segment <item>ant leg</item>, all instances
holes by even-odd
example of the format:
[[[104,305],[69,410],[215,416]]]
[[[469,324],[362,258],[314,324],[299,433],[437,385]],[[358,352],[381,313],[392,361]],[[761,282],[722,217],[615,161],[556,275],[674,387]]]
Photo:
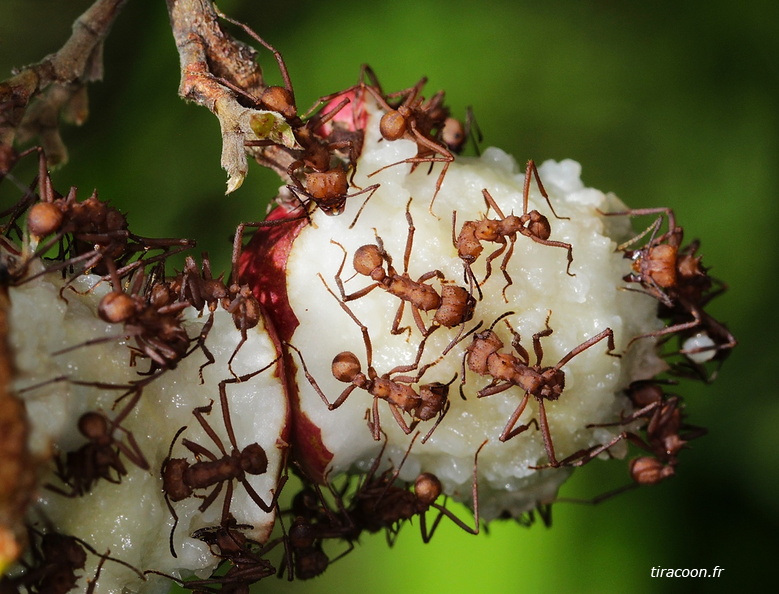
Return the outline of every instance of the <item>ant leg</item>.
[[[529,399],[529,393],[526,392],[522,400],[510,417],[499,438],[501,442],[507,441],[529,429],[531,424],[535,424],[536,430],[538,430],[539,425],[535,418],[528,423],[515,427],[518,420],[524,411]],[[499,387],[506,389],[514,385],[512,384],[505,384]]]
[[[570,220],[570,217],[561,217],[557,215],[549,199],[549,197],[542,183],[536,166],[532,158],[527,164],[523,192],[523,214],[527,214],[529,210],[527,210],[530,186],[531,178],[531,174],[535,176],[538,188],[540,192],[546,201],[553,215],[559,220]]]
[[[608,338],[608,348],[606,354],[613,357],[621,357],[621,355],[612,352],[615,348],[613,332],[610,328],[606,328],[605,330],[582,343],[576,347],[562,358],[554,368],[559,369],[574,357],[593,346],[595,344],[605,338]]]
[[[459,527],[470,534],[477,535],[480,530],[480,520],[477,465],[480,452],[489,440],[485,440],[479,447],[474,456],[472,494],[474,513],[474,526],[471,527],[444,506],[433,502],[429,505],[439,512],[429,532],[426,531],[425,522],[425,514],[420,514],[420,522],[423,542],[426,543],[430,542],[437,527],[444,515],[450,519]]]
[[[199,423],[207,434],[217,446],[222,454],[226,456],[227,452],[221,440],[210,425],[203,416],[203,413],[210,414],[212,408],[213,400],[209,405],[195,408],[193,413]],[[208,450],[197,444],[188,440],[182,441],[193,453],[202,455],[209,455],[215,459],[214,455],[209,453],[207,454]],[[197,451],[190,446],[197,448]]]
[[[363,324],[359,320],[349,307],[346,305],[345,300],[339,300],[335,293],[330,289],[321,273],[316,273],[324,285],[326,289],[333,297],[338,302],[341,307],[360,328],[366,350],[367,364],[369,368],[372,366],[372,346],[369,335],[368,328]],[[378,283],[375,285],[370,287],[371,291]]]

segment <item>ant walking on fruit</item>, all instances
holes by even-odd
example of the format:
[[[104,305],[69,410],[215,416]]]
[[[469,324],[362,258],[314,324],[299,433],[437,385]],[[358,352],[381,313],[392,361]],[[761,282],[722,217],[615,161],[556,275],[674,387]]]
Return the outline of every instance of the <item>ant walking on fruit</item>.
[[[511,343],[516,355],[503,351],[504,343],[494,330],[495,325],[502,319],[515,312],[508,312],[497,318],[487,330],[475,334],[463,357],[463,377],[460,390],[465,382],[465,367],[480,375],[493,377],[491,383],[477,392],[477,398],[493,396],[516,386],[525,391],[522,399],[508,420],[499,438],[503,443],[529,429],[531,422],[540,429],[549,462],[546,466],[557,467],[574,463],[579,466],[596,455],[594,450],[602,451],[614,443],[578,451],[562,460],[557,459],[547,417],[545,402],[558,400],[562,396],[565,386],[565,374],[562,368],[572,359],[602,340],[607,339],[607,355],[615,357],[621,356],[612,352],[615,347],[613,333],[610,327],[586,340],[566,354],[553,366],[542,366],[543,350],[540,339],[553,333],[549,325],[550,311],[546,318],[545,329],[533,334],[532,339],[536,362],[531,365],[529,352],[521,345],[519,333],[506,322],[507,327],[514,337]],[[516,426],[532,395],[538,406],[538,422],[534,419],[527,423]]]
[[[270,502],[266,502],[249,483],[247,475],[261,475],[266,473],[268,468],[268,458],[264,448],[255,442],[242,448],[238,446],[229,411],[226,388],[228,384],[244,383],[279,362],[277,358],[263,368],[236,378],[227,379],[218,383],[222,416],[231,449],[230,452],[203,415],[211,413],[213,403],[195,408],[193,414],[202,428],[221,453],[220,457],[201,445],[186,438],[181,443],[198,459],[193,464],[185,458],[172,458],[172,451],[176,441],[187,426],[180,428],[171,443],[168,455],[162,464],[161,473],[166,503],[174,519],[170,540],[171,553],[177,557],[173,545],[173,535],[179,519],[171,503],[195,496],[204,500],[198,509],[202,513],[213,503],[225,487],[225,494],[221,516],[223,524],[228,521],[235,480],[242,485],[251,499],[265,512],[269,513],[275,508],[277,499],[287,477],[282,477]],[[194,491],[212,488],[207,495],[196,495]]]
[[[404,163],[410,163],[413,169],[422,163],[443,163],[442,169],[437,179],[434,193],[429,206],[429,211],[433,215],[433,205],[442,185],[450,164],[455,161],[455,155],[441,138],[450,111],[443,104],[443,93],[438,93],[426,102],[420,93],[427,81],[425,76],[413,87],[388,95],[384,95],[373,71],[365,65],[362,72],[371,79],[371,84],[361,83],[362,87],[374,98],[384,112],[379,125],[380,133],[385,140],[392,141],[405,138],[417,144],[417,155],[383,167],[370,174],[372,176],[388,168]],[[399,103],[393,104],[389,102],[393,99],[400,99]]]
[[[506,291],[513,282],[507,270],[507,265],[513,253],[518,233],[542,245],[566,249],[568,262],[565,273],[574,276],[569,270],[573,260],[571,244],[548,239],[551,235],[551,227],[547,218],[536,210],[528,211],[529,192],[532,177],[535,177],[538,188],[556,218],[565,221],[569,218],[558,216],[551,204],[534,162],[530,160],[527,165],[523,191],[523,214],[519,216],[513,215],[505,216],[487,189],[483,189],[482,193],[487,206],[495,211],[500,219],[491,219],[483,218],[478,221],[466,221],[455,239],[456,212],[453,212],[452,241],[465,268],[465,276],[470,286],[476,285],[481,296],[481,287],[492,274],[492,261],[505,252],[500,268],[506,280],[503,292],[504,301],[508,303]],[[480,282],[476,279],[471,267],[483,250],[482,242],[487,241],[501,245],[486,258],[486,277]]]
[[[50,490],[68,497],[82,496],[90,491],[97,480],[103,479],[109,482],[119,484],[123,476],[127,475],[127,470],[120,458],[120,454],[143,470],[148,470],[149,466],[132,433],[108,419],[101,412],[91,411],[83,414],[78,421],[78,431],[88,439],[87,443],[77,450],[55,458],[55,474],[71,491],[66,491],[54,485],[48,484],[44,486]],[[127,444],[115,438],[113,434],[117,429],[123,431],[127,437]]]
[[[408,230],[403,262],[403,273],[398,273],[392,264],[392,257],[385,251],[382,239],[376,234],[376,244],[367,244],[357,249],[353,257],[353,265],[356,272],[373,280],[374,284],[347,295],[341,277],[347,256],[345,248],[333,239],[332,242],[344,251],[344,257],[334,278],[344,303],[363,297],[378,287],[399,298],[400,303],[391,328],[391,334],[398,334],[411,329],[399,327],[406,301],[410,305],[413,318],[421,334],[427,336],[440,326],[449,327],[462,326],[472,318],[476,301],[465,288],[453,285],[443,284],[440,295],[431,285],[425,283],[432,278],[445,279],[444,274],[439,270],[428,271],[414,281],[408,273],[415,229],[410,212],[411,198],[405,207]],[[419,312],[436,310],[431,328],[426,328]]]
[[[338,298],[319,274],[327,290],[361,330],[367,357],[367,372],[363,372],[361,363],[353,352],[345,351],[336,355],[331,366],[333,377],[339,381],[351,384],[331,403],[309,371],[299,350],[288,342],[288,346],[298,353],[307,380],[331,411],[342,405],[354,390],[358,388],[366,391],[374,398],[368,416],[368,424],[374,439],[378,441],[381,437],[378,403],[380,399],[386,401],[394,418],[404,433],[410,434],[419,422],[439,417],[423,441],[427,440],[443,418],[449,407],[448,395],[449,387],[456,377],[446,384],[438,382],[420,385],[416,390],[410,384],[417,384],[427,370],[438,363],[440,358],[419,368],[419,365],[429,333],[424,336],[418,347],[415,359],[411,364],[397,366],[381,376],[373,366],[373,349],[368,330],[345,303]],[[403,417],[403,412],[413,416],[411,425]],[[416,376],[397,375],[416,371]]]

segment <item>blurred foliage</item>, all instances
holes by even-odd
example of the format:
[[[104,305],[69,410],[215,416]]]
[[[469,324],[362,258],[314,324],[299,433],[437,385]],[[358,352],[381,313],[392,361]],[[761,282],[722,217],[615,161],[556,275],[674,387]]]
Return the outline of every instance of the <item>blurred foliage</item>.
[[[779,399],[764,373],[779,353],[770,336],[778,327],[773,298],[779,200],[779,5],[768,1],[656,2],[494,0],[489,6],[466,0],[343,2],[224,0],[219,7],[247,23],[283,52],[301,106],[356,82],[362,62],[371,63],[386,90],[406,88],[427,74],[430,92],[443,87],[456,115],[472,106],[486,142],[512,152],[518,161],[572,158],[582,162],[585,184],[614,192],[633,207],[672,206],[691,238],[700,237],[705,264],[731,288],[711,309],[742,341],[713,386],[684,386],[691,422],[709,427],[709,434],[683,455],[677,477],[662,485],[626,494],[597,506],[559,504],[554,511],[554,527],[525,529],[510,522],[493,522],[487,535],[472,537],[446,522],[430,545],[420,545],[416,526],[407,526],[391,552],[380,535],[370,538],[315,582],[291,584],[275,580],[259,584],[257,591],[395,592],[412,587],[417,591],[644,592],[754,590],[772,577],[779,524],[779,439]],[[229,238],[238,221],[261,219],[280,182],[275,175],[253,166],[241,191],[225,197],[217,121],[205,110],[177,99],[178,59],[169,31],[164,3],[129,1],[107,41],[105,81],[91,88],[92,115],[83,128],[65,130],[71,162],[55,174],[55,187],[78,186],[83,198],[96,186],[102,196],[128,212],[135,232],[146,236],[192,236],[215,257],[217,271],[229,267]],[[70,24],[89,0],[4,0],[0,5],[0,74],[57,50],[69,33]],[[628,481],[624,466],[593,463],[563,488],[567,497],[591,497]],[[710,568],[725,567],[722,577],[705,580],[650,578],[650,568]],[[279,80],[273,59],[264,51],[260,58],[270,80]]]

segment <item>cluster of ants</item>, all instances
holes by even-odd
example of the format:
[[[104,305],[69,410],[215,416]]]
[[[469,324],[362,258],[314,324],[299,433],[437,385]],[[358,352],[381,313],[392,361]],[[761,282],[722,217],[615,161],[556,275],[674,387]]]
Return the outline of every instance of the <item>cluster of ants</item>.
[[[200,268],[194,258],[187,255],[183,269],[173,276],[165,276],[166,259],[194,246],[191,240],[145,238],[130,232],[124,215],[94,194],[80,202],[74,187],[64,196],[54,190],[43,151],[38,148],[17,154],[5,162],[0,181],[10,180],[24,190],[21,200],[0,214],[2,250],[0,257],[0,275],[4,289],[21,286],[47,274],[62,274],[63,283],[58,296],[66,302],[70,291],[77,291],[75,282],[82,274],[95,274],[112,288],[98,301],[97,316],[107,323],[121,325],[120,334],[93,339],[52,353],[53,358],[96,343],[130,339],[129,366],[138,367],[137,378],[124,384],[103,383],[62,376],[18,390],[21,394],[54,382],[63,382],[121,394],[114,400],[114,408],[124,400],[128,402],[113,416],[100,409],[82,413],[76,427],[87,443],[72,451],[54,451],[53,480],[43,487],[68,499],[89,494],[100,481],[118,484],[128,475],[128,463],[148,472],[152,469],[132,433],[122,425],[142,397],[144,389],[195,351],[202,352],[206,360],[199,370],[201,384],[204,368],[216,361],[205,344],[218,307],[229,313],[242,336],[227,364],[232,376],[218,384],[229,442],[229,451],[202,415],[210,413],[211,406],[195,408],[194,415],[218,447],[219,454],[185,439],[185,447],[198,458],[194,463],[168,457],[159,470],[163,493],[176,523],[177,517],[171,503],[193,495],[193,490],[214,489],[200,507],[205,510],[227,484],[224,513],[227,517],[234,480],[240,482],[264,510],[271,511],[276,503],[265,504],[244,477],[267,472],[267,455],[257,443],[242,448],[238,447],[227,408],[226,385],[247,381],[271,367],[277,360],[251,373],[236,375],[231,364],[247,339],[247,332],[261,321],[260,305],[248,286],[224,282],[221,275],[215,279],[205,253]],[[75,587],[86,562],[85,549],[100,557],[95,577],[87,581],[92,592],[106,559],[128,565],[106,553],[99,555],[92,546],[76,537],[58,534],[47,520],[45,533],[29,527],[29,559],[21,562],[22,573],[2,579],[0,591],[67,592]],[[17,181],[13,168],[23,157],[38,155],[38,175],[27,187]],[[190,336],[181,313],[190,307],[209,316],[196,336]],[[143,370],[138,360],[149,361]],[[143,572],[131,567],[144,580]]]
[[[130,463],[147,472],[150,466],[133,436],[122,424],[142,396],[144,388],[193,352],[200,351],[207,359],[198,372],[216,361],[205,344],[218,307],[230,313],[242,337],[227,363],[232,376],[219,382],[219,406],[229,443],[225,444],[207,420],[214,403],[193,409],[193,416],[218,451],[183,437],[187,457],[173,457],[173,449],[186,427],[177,431],[159,471],[162,491],[174,523],[170,536],[170,553],[175,557],[174,535],[178,522],[175,504],[192,496],[202,500],[198,510],[205,511],[223,494],[219,524],[194,531],[190,536],[205,543],[221,564],[210,578],[184,581],[175,576],[165,576],[197,592],[248,592],[250,584],[273,575],[313,579],[351,550],[362,534],[384,531],[392,544],[401,527],[417,517],[423,541],[428,542],[445,516],[468,533],[479,533],[477,462],[485,440],[473,456],[473,523],[463,521],[441,502],[442,486],[437,476],[422,472],[411,486],[399,479],[401,467],[421,432],[417,431],[401,462],[385,470],[384,446],[366,475],[320,486],[300,473],[304,484],[285,509],[279,501],[286,473],[268,501],[257,493],[248,478],[268,472],[268,455],[257,442],[239,448],[230,416],[227,388],[266,371],[276,361],[248,374],[236,375],[231,363],[262,315],[257,298],[238,275],[245,229],[285,223],[289,220],[240,224],[234,237],[231,280],[213,276],[207,254],[200,265],[189,255],[182,270],[170,278],[164,273],[167,258],[195,246],[191,240],[144,238],[130,232],[124,215],[94,195],[80,202],[73,187],[64,197],[53,189],[44,153],[39,149],[3,158],[0,180],[9,176],[18,159],[38,153],[38,175],[17,204],[2,212],[0,278],[4,286],[18,286],[48,272],[59,271],[67,280],[60,296],[83,271],[100,275],[112,288],[99,302],[98,315],[106,322],[122,325],[122,336],[133,339],[132,364],[145,359],[150,365],[126,385],[70,381],[122,393],[116,401],[129,400],[112,419],[103,411],[86,411],[77,422],[86,444],[54,457],[56,483],[45,487],[64,497],[83,497],[99,481],[120,483]],[[452,213],[452,242],[463,268],[462,285],[435,269],[414,278],[408,273],[415,231],[409,200],[405,212],[408,230],[401,271],[396,269],[381,237],[355,250],[352,259],[353,272],[371,283],[349,294],[343,286],[348,250],[335,241],[344,254],[332,285],[321,274],[318,280],[362,333],[366,368],[351,350],[336,354],[332,364],[332,377],[348,385],[331,400],[308,370],[301,351],[288,341],[284,346],[297,353],[306,377],[329,410],[337,409],[358,388],[373,397],[365,419],[375,441],[383,437],[378,404],[385,401],[397,425],[410,436],[421,423],[433,421],[420,443],[427,442],[450,408],[449,391],[459,374],[462,399],[468,371],[488,382],[474,393],[480,400],[517,387],[523,395],[497,439],[505,443],[533,427],[541,433],[548,462],[535,468],[582,466],[624,439],[646,452],[630,462],[631,487],[658,483],[674,474],[680,450],[706,430],[686,424],[680,396],[667,393],[661,380],[634,382],[625,392],[633,407],[613,423],[597,425],[623,428],[613,440],[558,458],[546,415],[546,404],[563,396],[566,363],[599,343],[606,345],[606,355],[616,357],[613,331],[608,327],[577,345],[553,365],[544,365],[542,339],[552,334],[548,315],[544,329],[532,335],[532,355],[506,319],[515,312],[507,311],[482,330],[482,322],[467,330],[496,261],[505,280],[502,297],[513,282],[507,267],[519,237],[566,252],[565,274],[572,276],[573,246],[553,238],[550,219],[528,206],[533,179],[555,218],[564,220],[554,210],[532,160],[526,169],[522,215],[505,215],[486,187],[482,192],[486,207],[496,217],[459,222]],[[285,85],[267,87],[258,98],[231,86],[239,99],[282,115],[292,130],[300,148],[282,147],[265,138],[247,143],[250,150],[274,147],[286,155],[282,168],[304,219],[317,207],[329,215],[341,215],[348,200],[366,195],[357,217],[379,185],[356,189],[353,172],[363,144],[366,100],[374,101],[383,112],[379,129],[386,142],[406,138],[416,143],[417,155],[383,167],[442,163],[429,208],[431,213],[449,167],[471,134],[471,115],[464,124],[451,117],[441,91],[427,100],[421,95],[426,79],[398,93],[384,93],[372,69],[364,67],[358,85],[325,97],[300,117],[289,75],[281,55],[246,26],[234,22],[275,55]],[[702,365],[722,361],[737,342],[725,326],[703,310],[725,287],[700,264],[697,241],[682,248],[682,232],[669,208],[606,213],[610,216],[660,215],[647,230],[618,247],[633,264],[625,289],[641,291],[657,299],[659,317],[669,322],[665,328],[633,339],[679,337],[683,359],[670,367],[673,373],[710,380]],[[2,579],[0,592],[25,586],[29,591],[66,592],[74,588],[88,551],[101,558],[87,591],[92,591],[106,560],[121,562],[76,538],[30,528],[31,554],[20,576]],[[374,368],[371,333],[347,304],[380,289],[399,300],[390,331],[393,335],[418,331],[421,337],[414,361],[381,374]],[[282,535],[263,544],[246,537],[252,526],[237,523],[230,510],[233,493],[239,485],[265,513],[276,513]],[[462,371],[448,382],[420,383],[425,373],[457,345],[469,340],[462,353]],[[428,338],[441,328],[460,329],[438,359],[421,364]],[[181,314],[189,306],[209,315],[197,336],[188,336]],[[523,424],[519,421],[532,397],[537,402],[538,418]],[[509,347],[495,330],[502,321],[513,336]],[[409,308],[415,327],[401,327],[405,308]],[[550,521],[548,504],[535,510],[547,525]],[[480,279],[473,266],[483,256],[486,274]],[[516,520],[526,525],[536,520],[533,511]],[[280,547],[281,562],[270,562],[268,554]],[[597,503],[616,493],[611,491],[591,501]],[[343,548],[335,555],[328,542]],[[669,230],[659,233],[665,219]]]

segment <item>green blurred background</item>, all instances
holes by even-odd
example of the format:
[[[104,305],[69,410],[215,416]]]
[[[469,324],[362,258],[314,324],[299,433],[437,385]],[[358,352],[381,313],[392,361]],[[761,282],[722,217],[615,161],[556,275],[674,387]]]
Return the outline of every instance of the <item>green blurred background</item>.
[[[713,386],[685,385],[690,420],[710,431],[682,456],[677,477],[661,485],[632,492],[594,507],[558,504],[552,529],[494,522],[487,534],[472,538],[446,521],[430,545],[421,545],[415,526],[406,527],[391,551],[381,535],[363,539],[362,545],[314,582],[289,584],[273,579],[259,583],[257,591],[397,592],[401,591],[666,592],[754,590],[776,582],[779,516],[779,399],[767,373],[777,360],[775,290],[778,215],[779,5],[768,1],[651,2],[583,1],[352,1],[338,2],[232,0],[219,3],[225,12],[248,23],[283,52],[302,108],[318,97],[356,83],[361,62],[372,65],[387,90],[406,88],[427,74],[430,92],[443,88],[456,115],[472,105],[486,141],[513,153],[518,161],[572,158],[582,162],[584,183],[617,194],[632,207],[672,206],[690,238],[700,237],[705,262],[731,289],[713,304],[712,313],[727,322],[741,342]],[[96,186],[101,196],[128,212],[135,232],[146,236],[191,236],[214,257],[217,270],[228,269],[230,235],[239,221],[261,219],[280,182],[274,174],[252,167],[242,190],[225,197],[217,121],[203,108],[185,104],[177,97],[178,57],[170,35],[164,2],[129,1],[107,42],[105,81],[91,88],[92,115],[84,127],[65,130],[72,162],[55,174],[55,187],[80,186],[82,198]],[[87,0],[1,0],[0,5],[0,76],[57,49],[69,34],[71,21],[91,2]],[[627,481],[624,465],[594,463],[578,473],[562,490],[568,497],[591,497]],[[718,580],[650,578],[650,568],[712,568],[718,565],[726,569]],[[278,80],[274,62],[265,51],[260,56],[270,81]]]

